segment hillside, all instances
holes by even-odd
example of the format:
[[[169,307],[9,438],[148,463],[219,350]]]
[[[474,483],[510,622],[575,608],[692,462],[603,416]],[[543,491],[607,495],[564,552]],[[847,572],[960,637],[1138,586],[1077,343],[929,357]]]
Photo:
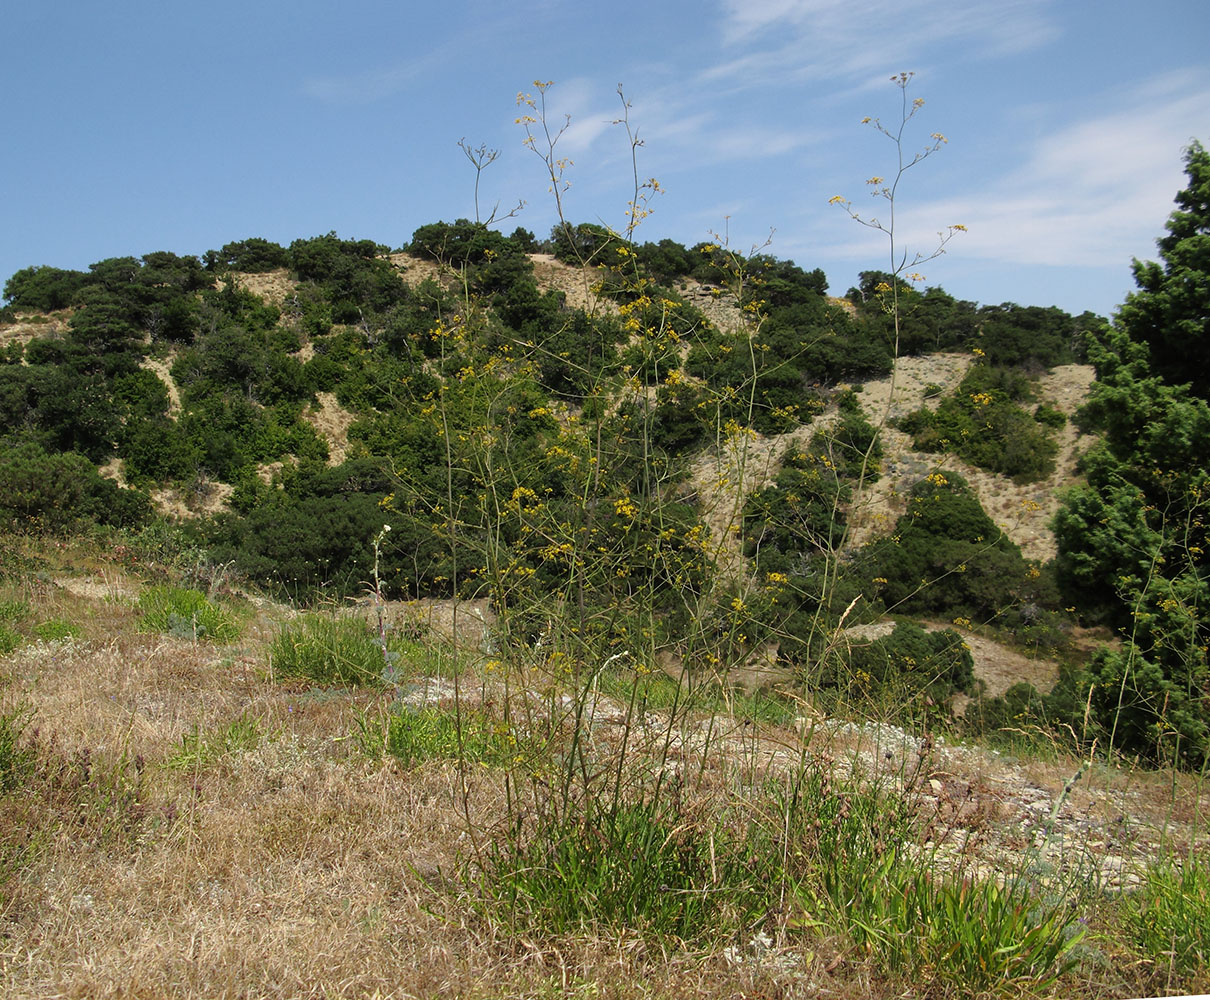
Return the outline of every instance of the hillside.
[[[892,532],[914,485],[942,466],[961,475],[1009,541],[1041,563],[1055,554],[1050,525],[1061,489],[1073,482],[1082,443],[1071,421],[1093,375],[1088,366],[1060,365],[1029,385],[1032,401],[1062,413],[1055,458],[1046,475],[1011,479],[958,457],[919,450],[895,422],[923,406],[935,409],[945,394],[960,395],[974,356],[961,348],[970,307],[943,296],[913,303],[914,336],[948,350],[899,358],[893,376],[876,377],[892,363],[876,342],[885,317],[867,275],[855,301],[823,297],[821,276],[764,258],[744,263],[714,247],[695,254],[664,241],[634,269],[570,263],[550,252],[519,252],[493,234],[441,224],[419,229],[411,251],[386,254],[372,245],[327,237],[298,242],[289,252],[253,240],[223,248],[213,278],[166,254],[99,264],[93,271],[123,276],[105,294],[131,295],[138,316],[188,310],[179,336],[156,335],[156,320],[141,341],[129,341],[151,383],[138,384],[146,430],[135,434],[127,416],[115,456],[98,467],[124,487],[141,486],[161,515],[213,525],[230,540],[214,554],[265,587],[284,574],[286,558],[259,542],[258,512],[280,506],[305,483],[298,476],[318,458],[339,478],[347,463],[382,457],[397,468],[401,413],[434,410],[423,403],[452,371],[476,371],[471,330],[492,353],[482,371],[504,361],[502,388],[532,365],[539,384],[505,391],[531,394],[528,412],[559,414],[556,437],[586,447],[573,432],[584,405],[566,391],[583,380],[569,351],[558,366],[525,332],[539,314],[568,333],[576,323],[599,324],[618,345],[601,344],[617,375],[603,371],[611,448],[631,449],[623,421],[651,408],[634,443],[653,449],[641,477],[662,480],[656,489],[631,479],[623,457],[612,503],[627,506],[636,488],[657,498],[696,497],[697,556],[733,594],[768,590],[761,573],[782,577],[782,557],[762,568],[743,525],[756,499],[776,489],[786,458],[835,432],[848,377],[859,376],[856,411],[881,429],[875,476],[835,510],[848,515],[838,554],[854,554]],[[796,669],[775,616],[734,630],[758,631],[729,652],[735,677],[748,685],[790,680]],[[79,306],[43,313],[15,311],[0,340],[32,352],[42,344],[68,343],[93,304]],[[338,595],[364,586],[371,519],[359,540],[317,537],[303,563],[291,552],[291,579],[313,578],[315,560],[347,560]],[[789,353],[764,375],[764,358],[749,373],[730,365],[735,337],[772,340]],[[1003,676],[1014,654],[991,635],[976,642],[975,677]],[[421,573],[398,595],[386,570],[386,595],[443,600],[449,585],[435,568]],[[400,344],[391,330],[407,323],[413,352],[402,398],[373,386],[397,378]],[[670,631],[655,640],[664,663],[681,663],[694,644]],[[1047,691],[1059,673],[1052,655],[1025,676]],[[644,355],[669,373],[658,381],[626,375]],[[647,268],[661,268],[667,288],[653,312]],[[986,612],[966,602],[949,616],[977,623]],[[519,365],[507,344],[517,336],[532,359]],[[269,418],[256,437],[269,445],[239,443],[240,436]],[[321,494],[309,501],[321,524],[335,513],[321,512]],[[412,507],[413,531],[423,531],[424,509]],[[1013,356],[1029,358],[1022,326]],[[397,496],[385,479],[373,499]],[[1036,348],[1057,349],[1029,327]],[[876,622],[879,606],[874,601],[860,618]],[[544,407],[542,380],[558,388]],[[560,443],[546,451],[580,461]],[[447,361],[435,353],[452,342],[456,353]],[[244,379],[240,400],[225,380]],[[784,553],[801,560],[817,545]],[[346,312],[344,325],[330,323],[334,309]],[[206,439],[225,424],[227,441]],[[147,285],[157,267],[168,282]],[[423,421],[403,434],[428,434]],[[1001,329],[994,343],[1003,354],[1006,336]],[[1069,322],[1052,310],[1046,322]],[[1012,306],[1033,325],[1035,314]],[[175,286],[185,298],[163,298]],[[543,474],[566,477],[567,466]],[[748,391],[747,414],[737,404]]]

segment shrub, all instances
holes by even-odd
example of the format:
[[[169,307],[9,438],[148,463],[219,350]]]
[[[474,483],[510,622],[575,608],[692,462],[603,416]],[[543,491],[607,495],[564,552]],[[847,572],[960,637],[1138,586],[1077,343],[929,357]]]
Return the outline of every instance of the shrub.
[[[900,420],[899,428],[913,436],[913,447],[925,451],[951,451],[975,465],[1010,477],[1019,482],[1033,481],[1053,472],[1057,446],[1052,435],[1058,411],[1039,407],[1040,416],[1033,417],[1018,405],[1029,398],[1029,381],[1018,372],[977,364],[966,376],[953,395],[942,399],[936,410],[923,407]]]
[[[155,586],[144,589],[137,602],[144,615],[139,629],[146,632],[155,631],[168,633],[174,637],[196,641],[204,639],[220,642],[233,641],[239,634],[239,624],[229,612],[211,603],[200,591],[170,586]]]
[[[943,614],[950,618],[961,616],[984,621],[994,618],[1005,609],[1034,594],[1036,572],[1030,570],[1017,546],[1001,533],[961,475],[948,471],[937,471],[916,484],[909,494],[907,511],[897,521],[892,534],[869,545],[859,554],[858,562],[887,608],[908,614]]]
[[[1021,734],[1045,721],[1045,705],[1043,697],[1030,682],[1019,682],[1008,689],[1003,696],[975,699],[967,707],[963,716],[964,727],[972,733],[990,738],[993,743],[1016,743],[1021,741]]]
[[[88,459],[73,452],[50,454],[37,444],[24,442],[0,450],[0,524],[18,531],[59,531],[85,523],[132,527],[145,520],[151,509],[146,494],[133,490],[124,490],[111,480],[101,477]]]
[[[260,238],[255,237],[225,244],[220,251],[207,251],[203,258],[206,269],[211,271],[228,269],[246,273],[260,273],[286,267],[289,261],[287,251],[279,244]]]
[[[1067,422],[1067,416],[1060,410],[1045,403],[1037,405],[1033,415],[1037,422],[1053,429],[1059,429],[1065,426]]]
[[[363,618],[333,616],[314,613],[305,615],[279,633],[271,643],[270,654],[273,670],[281,676],[302,678],[324,685],[371,686],[385,683],[393,676],[403,643],[388,639],[385,650],[382,641]]]

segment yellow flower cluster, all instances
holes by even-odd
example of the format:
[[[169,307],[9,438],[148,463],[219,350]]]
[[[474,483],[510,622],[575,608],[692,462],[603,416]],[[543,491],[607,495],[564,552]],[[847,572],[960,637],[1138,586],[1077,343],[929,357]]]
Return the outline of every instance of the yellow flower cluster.
[[[633,517],[637,515],[639,508],[630,497],[622,497],[614,500],[615,514],[621,517]]]

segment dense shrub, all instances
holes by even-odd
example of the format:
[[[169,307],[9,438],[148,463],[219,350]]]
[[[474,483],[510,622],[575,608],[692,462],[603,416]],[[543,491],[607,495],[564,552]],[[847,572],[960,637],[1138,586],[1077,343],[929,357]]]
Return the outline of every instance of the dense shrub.
[[[87,458],[74,452],[49,453],[37,444],[9,440],[0,450],[0,524],[9,530],[58,532],[85,524],[132,526],[143,521],[150,513],[149,499],[141,492],[121,488],[114,482],[101,476]]]
[[[869,544],[859,555],[858,566],[885,607],[896,612],[915,614],[942,614],[986,621],[1035,594],[1035,583],[1041,572],[1027,565],[1019,550],[993,523],[964,479],[956,473],[941,470],[918,482],[909,493],[907,511],[898,519],[891,535]]]
[[[3,295],[14,308],[48,312],[65,308],[71,304],[76,294],[87,282],[88,276],[82,272],[51,267],[41,266],[22,269],[13,274],[5,283]]]
[[[953,395],[943,399],[935,410],[924,407],[902,419],[898,427],[913,436],[913,445],[917,450],[953,452],[972,464],[1008,476],[1018,482],[1034,481],[1053,471],[1058,448],[1053,436],[1055,410],[1040,410],[1040,416],[1027,413],[1019,404],[1031,398],[1028,380],[1016,371],[981,364],[972,367]]]
[[[261,273],[288,266],[289,256],[285,248],[276,243],[256,237],[226,244],[218,251],[210,250],[203,257],[205,268],[210,271],[232,270],[245,273]]]
[[[960,636],[952,630],[930,632],[912,623],[899,621],[891,634],[864,644],[853,642],[839,655],[826,660],[814,678],[818,684],[847,690],[849,694],[869,696],[886,687],[903,698],[925,693],[937,702],[955,693],[969,693],[974,686],[973,657]]]

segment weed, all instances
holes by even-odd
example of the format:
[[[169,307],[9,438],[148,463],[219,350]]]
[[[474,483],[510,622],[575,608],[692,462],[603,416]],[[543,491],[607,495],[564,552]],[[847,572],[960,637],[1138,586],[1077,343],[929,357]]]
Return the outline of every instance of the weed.
[[[0,656],[8,655],[18,647],[23,639],[15,626],[29,616],[30,610],[29,606],[25,601],[12,600],[0,601]]]
[[[36,637],[46,642],[60,641],[75,638],[81,635],[82,631],[80,627],[70,622],[60,619],[50,619],[34,626],[32,630]]]
[[[223,758],[255,749],[263,735],[259,722],[245,714],[226,726],[211,732],[202,732],[196,724],[191,731],[182,736],[180,749],[166,759],[165,764],[169,769],[198,771],[205,768]]]
[[[27,602],[19,600],[0,601],[0,624],[6,624],[13,625],[27,618],[31,612],[30,606]]]
[[[1142,954],[1160,970],[1172,975],[1186,976],[1210,967],[1210,865],[1205,858],[1191,852],[1183,858],[1169,855],[1150,864],[1144,873],[1142,887],[1124,900],[1124,921],[1126,930]]]
[[[29,718],[28,710],[19,706],[6,712],[0,713],[0,796],[22,786],[33,765],[33,751],[23,741]]]
[[[208,640],[218,642],[230,642],[239,635],[239,624],[230,612],[210,602],[200,591],[165,585],[145,588],[139,597],[138,604],[144,615],[140,630],[164,632],[174,637],[193,641]]]
[[[526,753],[513,728],[493,720],[481,710],[463,708],[459,711],[430,706],[414,709],[404,707],[390,714],[385,737],[385,750],[409,767],[428,760],[449,760],[496,765],[522,762]]]
[[[1045,989],[1076,964],[1070,955],[1083,933],[1068,907],[1041,903],[1022,881],[1009,878],[1003,884],[968,875],[958,861],[940,862],[919,841],[910,774],[903,793],[884,786],[837,779],[826,770],[810,770],[791,798],[784,802],[791,869],[797,873],[795,893],[805,913],[799,921],[814,928],[842,932],[887,972],[910,973],[918,979],[975,990],[996,989],[1017,981]]]
[[[395,679],[396,663],[404,652],[410,650],[411,644],[377,634],[364,619],[313,613],[302,616],[294,623],[281,630],[271,643],[270,653],[273,672],[281,676],[303,678],[325,685],[377,686]]]
[[[624,802],[609,810],[589,810],[584,822],[569,822],[567,816],[545,815],[530,835],[492,844],[482,864],[481,891],[503,908],[509,921],[558,933],[595,929],[632,929],[654,939],[705,941],[722,938],[766,911],[773,864],[756,849],[753,826],[746,831],[692,816],[675,797]]]

